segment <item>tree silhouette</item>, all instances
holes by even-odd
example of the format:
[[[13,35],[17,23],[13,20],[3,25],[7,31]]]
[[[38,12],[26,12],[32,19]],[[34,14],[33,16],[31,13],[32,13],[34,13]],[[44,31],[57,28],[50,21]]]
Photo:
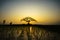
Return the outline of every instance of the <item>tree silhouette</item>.
[[[12,25],[12,22],[10,22],[10,25]]]
[[[31,21],[35,21],[36,23],[36,20],[30,17],[26,17],[22,19],[21,20],[21,21],[25,21],[28,22],[29,25]]]
[[[3,24],[5,24],[6,20],[3,20]]]

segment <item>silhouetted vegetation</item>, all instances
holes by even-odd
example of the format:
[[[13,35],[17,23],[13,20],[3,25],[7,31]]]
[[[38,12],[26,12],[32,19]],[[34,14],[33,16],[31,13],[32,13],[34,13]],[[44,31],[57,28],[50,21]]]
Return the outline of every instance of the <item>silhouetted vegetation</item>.
[[[3,24],[7,23],[6,22],[6,20],[3,20]]]
[[[11,23],[7,25],[7,24],[4,23],[7,23],[6,22],[6,20],[3,20],[3,23],[1,26],[0,24],[0,40],[60,40],[60,30],[59,32],[60,28],[57,26],[58,27],[53,26],[53,27],[49,25],[44,26],[46,25],[43,25],[39,24],[41,25],[35,24],[30,24],[31,20],[32,21],[38,22],[36,20],[30,17],[26,17],[26,18],[21,19],[21,21],[25,21],[29,23],[27,24],[12,24],[12,22],[9,22]],[[6,24],[4,26],[3,24],[4,24]]]
[[[12,22],[10,22],[10,25],[12,25]]]
[[[22,19],[21,20],[21,21],[25,21],[28,22],[29,25],[31,21],[33,21],[38,22],[36,20],[30,17],[26,17]]]

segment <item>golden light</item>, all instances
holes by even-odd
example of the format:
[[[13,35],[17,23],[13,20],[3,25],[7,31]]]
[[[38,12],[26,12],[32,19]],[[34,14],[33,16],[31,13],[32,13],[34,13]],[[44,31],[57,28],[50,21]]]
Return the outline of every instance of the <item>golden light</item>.
[[[40,2],[23,2],[19,3],[21,2],[15,3],[17,2],[10,4],[12,5],[6,4],[5,4],[2,10],[3,10],[2,14],[3,13],[2,15],[4,16],[1,16],[0,21],[6,19],[7,23],[10,23],[12,21],[14,25],[15,23],[18,24],[22,23],[20,20],[26,17],[31,17],[37,20],[38,22],[35,24],[41,24],[39,23],[43,24],[54,23],[58,21],[57,10],[56,8],[56,11],[54,6],[56,5],[51,4],[53,5],[49,4]],[[34,24],[36,22],[30,22]],[[25,23],[27,22],[22,22]],[[5,16],[4,14],[5,12]],[[7,6],[6,7],[6,5],[7,5]]]

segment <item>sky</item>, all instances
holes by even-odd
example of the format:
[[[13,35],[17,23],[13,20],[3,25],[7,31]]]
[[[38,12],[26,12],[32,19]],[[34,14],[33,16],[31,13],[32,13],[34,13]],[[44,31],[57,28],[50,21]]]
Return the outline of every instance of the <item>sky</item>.
[[[57,0],[36,0],[38,1],[34,0],[22,0],[24,1],[20,0],[4,0],[6,1],[2,0],[4,1],[0,1],[0,6],[1,4],[0,9],[0,23],[2,23],[4,19],[5,21],[6,19],[6,24],[9,24],[11,22],[14,24],[18,24],[25,23],[27,22],[21,22],[20,20],[26,17],[28,17],[28,16],[33,18],[37,20],[37,22],[31,22],[31,24],[40,24],[47,25],[60,24],[60,20],[59,16],[60,18],[59,13],[59,1]]]

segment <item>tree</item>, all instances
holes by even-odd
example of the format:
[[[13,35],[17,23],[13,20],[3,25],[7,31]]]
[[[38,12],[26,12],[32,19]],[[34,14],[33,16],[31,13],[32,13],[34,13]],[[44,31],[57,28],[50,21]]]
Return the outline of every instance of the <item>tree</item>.
[[[5,24],[6,20],[3,20],[3,24]]]
[[[36,20],[30,17],[26,17],[22,19],[21,20],[21,21],[25,21],[28,22],[29,25],[31,21],[35,21],[36,23]]]
[[[10,25],[12,25],[12,22],[10,22]]]

